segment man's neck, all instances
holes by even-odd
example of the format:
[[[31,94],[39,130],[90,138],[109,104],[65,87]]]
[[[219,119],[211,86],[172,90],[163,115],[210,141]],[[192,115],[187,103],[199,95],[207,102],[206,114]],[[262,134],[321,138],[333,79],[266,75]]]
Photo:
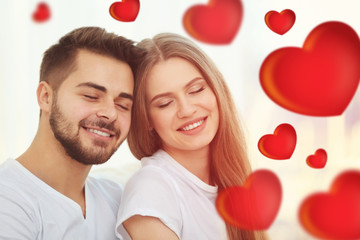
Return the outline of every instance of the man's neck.
[[[85,217],[85,193],[84,188],[86,179],[91,168],[91,165],[84,165],[69,157],[58,141],[52,136],[47,136],[39,131],[30,147],[19,157],[17,159],[22,165],[32,173],[51,187],[79,204],[82,209]]]

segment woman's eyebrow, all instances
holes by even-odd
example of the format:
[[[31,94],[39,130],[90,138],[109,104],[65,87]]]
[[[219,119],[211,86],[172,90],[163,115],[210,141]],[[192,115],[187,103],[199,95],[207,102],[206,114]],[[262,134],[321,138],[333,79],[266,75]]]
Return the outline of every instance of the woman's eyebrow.
[[[155,100],[162,97],[166,97],[171,95],[171,93],[169,92],[165,92],[167,93],[162,93],[155,96],[151,99],[150,104]],[[195,82],[199,80],[203,80],[203,78],[201,77],[197,77],[193,79],[187,83],[184,87],[185,88],[186,88]]]

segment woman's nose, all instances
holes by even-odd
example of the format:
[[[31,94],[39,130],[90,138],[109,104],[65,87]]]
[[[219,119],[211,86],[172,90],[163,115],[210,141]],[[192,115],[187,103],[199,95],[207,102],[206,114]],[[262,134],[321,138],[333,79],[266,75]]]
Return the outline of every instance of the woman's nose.
[[[192,116],[196,111],[196,107],[194,103],[189,99],[183,98],[185,99],[180,99],[178,102],[178,111],[177,113],[179,118],[182,118]]]

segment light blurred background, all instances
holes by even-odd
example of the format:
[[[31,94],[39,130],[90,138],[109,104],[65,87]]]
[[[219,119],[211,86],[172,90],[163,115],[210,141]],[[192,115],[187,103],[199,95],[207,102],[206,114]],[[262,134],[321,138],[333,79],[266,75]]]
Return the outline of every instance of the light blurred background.
[[[207,0],[140,0],[140,12],[135,22],[126,23],[115,20],[109,15],[109,7],[116,0],[50,0],[44,1],[50,6],[52,15],[49,21],[42,23],[36,23],[30,18],[40,0],[1,0],[0,15],[1,36],[0,41],[0,113],[0,163],[11,157],[15,158],[25,151],[32,141],[37,129],[39,110],[36,99],[36,90],[39,79],[39,69],[43,52],[51,45],[57,42],[60,37],[73,29],[84,26],[96,26],[103,27],[107,30],[137,41],[150,37],[161,32],[174,32],[192,39],[213,59],[225,77],[233,95],[246,128],[249,152],[254,169],[268,169],[276,173],[282,182],[283,196],[281,208],[273,224],[269,229],[270,238],[275,240],[288,239],[314,239],[303,230],[298,221],[298,207],[304,198],[314,192],[327,190],[335,176],[346,169],[359,169],[360,163],[360,94],[359,89],[344,114],[336,117],[311,117],[294,113],[280,107],[267,97],[260,86],[258,74],[262,62],[269,53],[278,48],[288,46],[301,47],[308,33],[320,23],[333,20],[345,22],[360,34],[360,0],[340,0],[243,0],[244,14],[240,30],[231,44],[225,45],[212,45],[199,42],[188,35],[182,24],[182,18],[187,9],[196,4],[208,4]],[[297,146],[290,160],[271,160],[262,155],[257,148],[257,142],[263,135],[272,133],[280,123],[290,123],[297,131]],[[124,184],[128,178],[139,166],[139,162],[132,156],[125,142],[106,164],[93,167],[91,174],[106,176]],[[271,31],[264,22],[264,15],[271,10],[279,11],[290,9],[296,13],[296,22],[290,31],[283,35],[279,35]],[[305,162],[307,156],[313,154],[319,148],[324,148],[328,154],[328,161],[324,169],[311,169]]]

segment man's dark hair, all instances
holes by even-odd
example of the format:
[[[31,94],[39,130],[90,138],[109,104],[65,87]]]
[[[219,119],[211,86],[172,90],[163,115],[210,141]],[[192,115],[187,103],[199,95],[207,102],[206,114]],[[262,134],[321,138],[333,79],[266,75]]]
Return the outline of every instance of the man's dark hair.
[[[40,70],[40,81],[46,81],[56,92],[62,83],[76,67],[76,57],[79,50],[87,50],[99,54],[117,59],[129,64],[135,76],[137,63],[140,61],[144,51],[141,48],[134,46],[134,42],[121,36],[111,33],[106,32],[105,29],[97,27],[82,27],[74,30],[62,37],[59,42],[50,47],[44,54]]]

